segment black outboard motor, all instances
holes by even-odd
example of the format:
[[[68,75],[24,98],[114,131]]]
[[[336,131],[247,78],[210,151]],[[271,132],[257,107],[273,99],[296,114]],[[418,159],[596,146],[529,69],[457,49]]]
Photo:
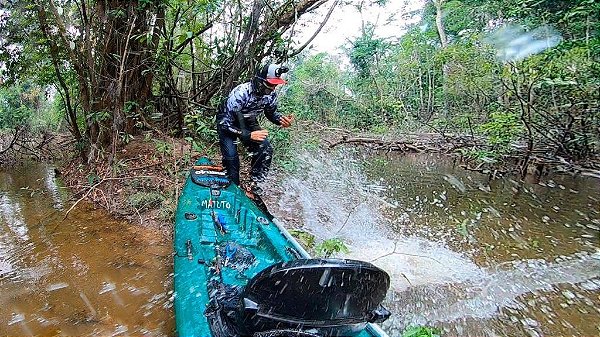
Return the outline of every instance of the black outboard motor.
[[[238,326],[242,335],[249,336],[276,335],[277,331],[298,331],[298,336],[355,336],[366,327],[367,322],[378,323],[385,321],[391,314],[381,304],[390,285],[390,280],[388,274],[370,263],[352,260],[326,259],[301,259],[289,262],[279,263],[265,269],[251,279],[240,295]]]

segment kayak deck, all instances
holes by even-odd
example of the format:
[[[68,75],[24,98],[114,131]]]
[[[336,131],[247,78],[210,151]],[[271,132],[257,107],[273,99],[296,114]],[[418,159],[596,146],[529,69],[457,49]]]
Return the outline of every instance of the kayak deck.
[[[274,264],[308,257],[308,255],[284,229],[256,206],[240,188],[231,183],[217,188],[200,186],[192,181],[192,175],[204,173],[192,170],[180,197],[175,218],[174,241],[174,277],[176,325],[178,336],[213,336],[205,311],[210,301],[209,283],[215,280],[227,285],[243,287],[259,272]],[[370,324],[357,336],[387,336],[377,326]]]

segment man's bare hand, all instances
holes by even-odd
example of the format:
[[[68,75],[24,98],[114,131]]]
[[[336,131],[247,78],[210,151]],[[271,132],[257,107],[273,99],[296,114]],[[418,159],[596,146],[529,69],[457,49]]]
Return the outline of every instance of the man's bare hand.
[[[268,135],[268,131],[266,130],[259,130],[255,131],[252,131],[250,135],[251,140],[262,142],[264,140],[265,140]]]
[[[292,124],[294,120],[294,115],[290,115],[288,116],[282,116],[280,120],[280,125],[285,128],[290,127]]]

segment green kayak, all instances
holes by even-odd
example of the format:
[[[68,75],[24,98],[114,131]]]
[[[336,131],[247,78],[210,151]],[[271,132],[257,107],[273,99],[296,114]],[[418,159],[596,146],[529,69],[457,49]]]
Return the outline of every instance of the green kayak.
[[[381,304],[390,285],[389,275],[368,262],[339,259],[311,259],[309,255],[268,211],[258,196],[244,191],[228,180],[222,168],[213,165],[209,159],[201,157],[191,169],[178,203],[174,233],[174,269],[175,311],[177,335],[181,337],[200,336],[220,337],[249,336],[259,337],[284,336],[314,337],[321,336],[388,336],[376,324],[384,321],[390,314]]]

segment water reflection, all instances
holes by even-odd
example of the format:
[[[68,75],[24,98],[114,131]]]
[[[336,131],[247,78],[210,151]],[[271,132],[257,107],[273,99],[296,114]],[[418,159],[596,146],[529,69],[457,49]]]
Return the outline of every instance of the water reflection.
[[[17,239],[23,241],[27,241],[29,238],[28,234],[28,229],[23,220],[22,217],[20,205],[9,198],[9,196],[0,193],[0,219],[8,228]]]
[[[171,289],[171,242],[160,233],[150,228],[133,228],[124,223],[113,220],[104,213],[84,204],[70,212],[68,218],[64,219],[64,204],[62,188],[55,182],[53,169],[31,166],[18,171],[0,172],[0,276],[0,321],[7,323],[0,325],[0,335],[149,335],[164,336],[172,334],[173,328]]]
[[[556,175],[543,177],[540,181],[523,182],[513,178],[493,179],[488,175],[465,171],[450,160],[433,155],[366,155],[341,151],[336,155],[320,153],[300,154],[301,167],[298,172],[285,178],[283,188],[285,192],[280,201],[280,211],[290,217],[303,217],[306,230],[316,235],[318,240],[334,237],[344,238],[351,251],[348,257],[371,261],[390,273],[393,281],[387,304],[395,315],[383,327],[394,337],[408,324],[430,324],[442,327],[448,336],[493,336],[598,335],[599,327],[588,322],[597,321],[600,313],[600,261],[599,250],[600,185],[596,179]]]

